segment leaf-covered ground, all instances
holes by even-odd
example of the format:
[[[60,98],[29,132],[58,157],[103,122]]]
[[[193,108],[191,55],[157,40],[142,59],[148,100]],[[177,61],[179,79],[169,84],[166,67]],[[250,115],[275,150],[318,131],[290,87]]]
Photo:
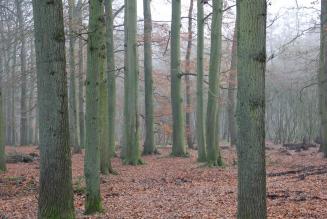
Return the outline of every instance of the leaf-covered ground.
[[[237,171],[235,149],[226,147],[222,150],[226,168],[208,168],[196,162],[196,152],[192,150],[189,158],[173,158],[169,156],[171,148],[166,147],[158,149],[162,154],[144,157],[146,164],[141,166],[124,166],[118,158],[114,158],[113,165],[120,175],[101,176],[101,189],[103,200],[104,212],[91,217],[83,215],[84,191],[85,186],[83,176],[83,155],[79,154],[73,156],[73,179],[75,195],[76,218],[235,218],[236,214],[237,194]],[[273,145],[268,145],[267,156],[267,180],[268,212],[269,218],[327,218],[327,159],[323,159],[321,154],[318,154],[316,148],[300,152],[290,152]],[[8,164],[8,172],[0,175],[0,218],[36,218],[38,177],[39,168],[37,159],[32,163]],[[21,147],[17,148],[7,147],[7,152],[17,151],[25,153],[38,153],[37,147]]]

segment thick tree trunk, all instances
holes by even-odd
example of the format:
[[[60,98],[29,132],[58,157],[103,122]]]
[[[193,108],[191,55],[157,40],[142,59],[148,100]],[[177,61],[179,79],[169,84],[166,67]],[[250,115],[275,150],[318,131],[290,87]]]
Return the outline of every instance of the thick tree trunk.
[[[217,135],[219,126],[217,123],[219,120],[219,111],[218,107],[219,91],[218,85],[219,85],[220,60],[221,58],[221,39],[222,17],[222,9],[223,5],[222,0],[218,0],[213,2],[213,9],[211,33],[211,46],[210,55],[209,78],[208,98],[207,111],[206,135],[207,145],[207,161],[209,166],[222,166],[223,162],[220,155],[219,143],[219,136]]]
[[[65,52],[65,41],[62,0],[54,0],[50,3],[42,0],[33,0],[34,21],[37,71],[38,100],[40,128],[40,180],[38,204],[39,202],[38,218],[74,218],[73,192],[72,185],[71,158],[69,143],[68,112],[67,87]]]
[[[190,0],[190,3],[188,17],[188,35],[187,46],[185,62],[185,74],[186,72],[185,79],[185,83],[186,103],[186,137],[187,143],[189,148],[194,148],[193,140],[192,123],[191,125],[192,115],[191,109],[192,111],[191,94],[191,82],[189,74],[191,70],[191,60],[190,60],[192,48],[192,44],[193,34],[192,30],[193,8],[193,0]]]
[[[105,0],[106,24],[106,38],[107,66],[106,73],[108,80],[108,127],[108,139],[109,155],[108,159],[109,165],[109,172],[114,172],[111,166],[111,159],[115,154],[115,128],[116,106],[116,70],[114,52],[114,42],[113,27],[113,23],[114,19],[112,9],[112,0]]]
[[[229,75],[228,88],[228,127],[230,138],[230,144],[232,145],[236,145],[236,130],[235,109],[235,93],[237,82],[237,77],[236,79],[237,73],[237,24],[236,22],[235,26],[233,39],[232,48],[232,53],[231,66]],[[236,21],[237,23],[237,18]]]
[[[21,71],[21,92],[20,109],[21,113],[20,122],[21,120],[20,129],[20,145],[27,145],[28,143],[28,137],[27,116],[27,89],[26,85],[27,81],[26,62],[26,40],[24,30],[24,21],[23,17],[24,17],[22,9],[22,5],[23,1],[21,0],[16,0],[15,2],[17,10],[17,17],[20,31],[21,43],[20,61]]]
[[[102,50],[104,47],[103,37],[104,15],[102,0],[94,0],[89,2],[89,18],[88,51],[87,67],[86,90],[86,105],[85,126],[86,130],[85,143],[85,148],[84,171],[86,182],[86,193],[85,214],[91,214],[100,211],[102,208],[101,204],[100,185],[100,158],[99,129],[99,91],[100,75],[102,60]]]
[[[184,119],[183,110],[183,100],[181,92],[181,78],[180,55],[180,39],[181,17],[181,0],[173,0],[172,3],[172,14],[171,37],[171,97],[173,124],[173,133],[172,156],[186,156],[185,137]]]
[[[203,4],[204,6],[203,0],[197,0],[197,11],[198,9],[197,16],[197,57],[197,107],[196,118],[197,116],[196,123],[197,140],[198,154],[198,162],[202,162],[206,161],[206,142],[205,135],[204,108],[203,104],[204,104],[203,96],[204,70],[204,62],[203,58],[204,54],[204,15]]]
[[[137,58],[137,43],[136,39],[137,5],[137,0],[128,0],[127,11],[127,28],[128,32],[127,37],[127,57],[128,71],[127,78],[125,78],[127,87],[125,91],[126,100],[125,105],[126,109],[125,126],[126,146],[127,146],[125,162],[126,164],[137,165],[142,163],[141,158],[140,160],[139,137],[138,109],[138,103],[137,99],[138,93],[138,78],[139,74]]]
[[[322,141],[321,148],[324,153],[324,156],[327,157],[327,0],[321,0],[321,34],[320,57],[320,69],[318,78],[319,80],[319,106],[321,121],[321,135]]]
[[[238,0],[237,13],[239,13],[237,39],[237,59],[238,79],[237,102],[237,112],[238,136],[237,140],[238,168],[238,218],[242,219],[247,218],[261,218],[263,219],[267,217],[266,208],[266,182],[265,159],[265,77],[266,55],[266,23],[267,5],[266,0],[253,0],[250,2]]]
[[[152,20],[151,13],[150,0],[143,0],[144,22],[144,69],[145,91],[145,118],[146,136],[144,144],[144,149],[143,154],[152,154],[155,152],[154,133],[154,125],[153,94],[153,90],[152,67],[152,27]]]

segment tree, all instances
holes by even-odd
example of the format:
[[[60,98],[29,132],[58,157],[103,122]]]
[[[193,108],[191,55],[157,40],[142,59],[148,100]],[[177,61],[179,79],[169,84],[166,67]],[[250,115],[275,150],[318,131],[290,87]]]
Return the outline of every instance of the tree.
[[[77,79],[75,73],[76,68],[75,59],[75,46],[76,38],[74,35],[76,23],[75,0],[68,0],[69,10],[69,71],[70,69],[69,76],[69,112],[70,138],[71,144],[74,149],[74,153],[81,153],[80,142],[79,136],[80,138],[79,113],[76,111],[79,104],[78,91],[79,86],[77,86]]]
[[[192,107],[191,96],[191,86],[192,86],[189,74],[190,74],[191,62],[190,57],[191,59],[192,43],[193,36],[192,27],[192,22],[193,16],[192,18],[193,12],[193,0],[190,0],[190,3],[188,17],[188,33],[187,46],[185,62],[185,79],[186,107],[186,136],[187,144],[189,148],[193,148],[192,123],[191,125],[192,114],[191,111]]]
[[[219,147],[218,137],[217,133],[219,133],[217,129],[218,127],[217,125],[219,113],[218,107],[219,89],[218,90],[219,80],[220,62],[221,54],[221,39],[222,17],[222,9],[223,5],[222,0],[218,0],[213,2],[213,9],[211,29],[211,46],[210,55],[209,78],[208,98],[207,111],[206,135],[207,153],[207,161],[209,166],[222,166],[223,162],[221,158]]]
[[[236,62],[237,55],[236,50],[237,52],[237,23],[236,21],[234,32],[232,47],[232,55],[231,66],[229,75],[228,88],[228,128],[230,136],[230,144],[235,146],[236,142],[236,131],[235,110],[235,92],[237,81],[236,77],[237,73],[237,60]]]
[[[321,0],[321,31],[320,54],[320,69],[318,77],[319,97],[319,108],[321,120],[321,137],[322,141],[321,148],[324,153],[324,156],[327,157],[327,31],[327,1],[325,0]]]
[[[33,0],[33,4],[35,35],[38,98],[39,124],[40,171],[38,207],[38,218],[74,218],[73,192],[72,185],[71,156],[69,144],[68,111],[67,88],[65,48],[64,22],[63,19],[63,8],[61,0],[54,0],[50,3],[42,0]]]
[[[3,110],[2,112],[3,107],[2,88],[2,82],[1,80],[0,95],[0,172],[5,171],[6,171],[6,165],[5,148],[5,121],[3,117]],[[0,62],[1,64],[3,63],[1,62]]]
[[[144,149],[143,154],[152,154],[155,152],[154,133],[154,125],[153,94],[153,90],[152,67],[152,45],[151,47],[152,41],[152,22],[151,13],[150,0],[143,0],[144,24],[144,70],[145,92],[145,123],[146,133],[144,145]]]
[[[137,111],[138,105],[137,97],[138,95],[138,80],[139,72],[138,68],[137,51],[136,31],[137,13],[137,4],[136,0],[129,0],[127,6],[127,20],[126,22],[128,34],[127,35],[127,61],[128,69],[125,86],[127,86],[125,96],[125,107],[126,109],[125,120],[126,152],[125,162],[126,164],[137,165],[142,163],[140,156],[139,145],[139,132],[138,109]]]
[[[205,135],[204,114],[203,86],[204,80],[203,78],[204,74],[203,65],[204,65],[203,61],[204,39],[204,17],[203,4],[204,6],[203,0],[197,0],[197,11],[198,9],[197,16],[197,58],[197,99],[196,122],[197,141],[198,149],[198,161],[202,162],[206,161],[206,142]]]
[[[237,13],[239,14],[237,36],[237,59],[238,79],[237,102],[237,123],[238,127],[237,134],[238,178],[238,218],[267,218],[266,205],[266,182],[265,159],[265,77],[266,55],[266,27],[267,5],[266,0],[243,1],[239,0],[237,6]]]
[[[26,82],[27,84],[26,57],[26,40],[24,30],[24,21],[23,17],[24,17],[22,9],[22,0],[15,0],[15,2],[17,10],[17,18],[19,26],[19,28],[21,32],[20,36],[21,46],[20,56],[21,76],[21,99],[20,104],[21,116],[20,121],[21,119],[20,134],[20,144],[23,145],[27,145],[28,143],[28,139],[27,108],[27,94],[27,87]]]
[[[172,156],[186,156],[185,139],[184,121],[183,108],[183,100],[181,92],[181,79],[180,54],[180,39],[181,17],[181,0],[172,0],[172,13],[171,36],[171,89],[171,102],[172,106],[173,126],[173,133]]]
[[[101,63],[103,66],[103,49],[104,45],[103,38],[104,14],[102,0],[94,0],[89,2],[89,17],[88,52],[87,67],[86,90],[86,105],[85,126],[86,130],[85,143],[85,148],[84,171],[86,182],[86,193],[85,214],[91,214],[100,211],[102,208],[101,204],[100,185],[100,161],[99,126],[99,85],[101,78],[100,79]]]
[[[107,65],[106,72],[108,83],[108,123],[109,121],[108,128],[108,134],[109,162],[109,172],[114,173],[114,171],[111,166],[111,159],[115,153],[115,128],[116,106],[116,78],[114,50],[114,45],[113,38],[114,40],[113,29],[113,23],[114,19],[112,9],[112,0],[105,0],[106,24],[106,33]]]

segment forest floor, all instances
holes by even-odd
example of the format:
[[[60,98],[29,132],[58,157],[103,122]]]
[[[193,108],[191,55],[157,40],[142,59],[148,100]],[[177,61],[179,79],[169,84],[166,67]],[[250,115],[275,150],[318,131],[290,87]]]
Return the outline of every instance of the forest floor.
[[[119,175],[101,176],[101,190],[103,201],[104,212],[91,217],[83,215],[84,201],[83,154],[73,154],[73,182],[75,197],[76,218],[224,218],[235,218],[237,202],[237,170],[235,148],[223,147],[222,152],[225,162],[225,168],[209,168],[196,162],[196,151],[191,150],[190,158],[173,158],[169,156],[170,147],[163,147],[158,150],[162,154],[144,157],[145,165],[137,166],[124,166],[118,157],[113,160],[113,165]],[[327,218],[327,159],[323,159],[321,153],[317,153],[317,148],[311,148],[307,151],[297,152],[283,150],[280,146],[269,144],[267,150],[267,180],[268,212],[269,218]],[[0,174],[0,218],[36,218],[37,206],[37,194],[39,166],[38,159],[31,163],[8,164],[8,172]],[[38,153],[37,147],[7,147],[6,152]]]

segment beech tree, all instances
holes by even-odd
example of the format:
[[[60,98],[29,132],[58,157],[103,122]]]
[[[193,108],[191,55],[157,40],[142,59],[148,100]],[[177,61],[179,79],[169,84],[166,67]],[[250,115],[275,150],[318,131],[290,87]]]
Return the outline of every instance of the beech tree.
[[[266,55],[266,28],[267,6],[266,0],[257,0],[245,1],[239,0],[237,3],[238,22],[237,37],[237,61],[238,79],[237,102],[237,122],[238,126],[237,135],[238,177],[238,218],[267,218],[266,203],[266,181],[265,158],[265,77]]]
[[[5,147],[5,121],[3,117],[3,106],[2,89],[2,81],[0,81],[1,86],[0,87],[0,174],[2,171],[6,171],[6,164]]]
[[[152,67],[152,22],[151,13],[151,8],[150,4],[151,0],[143,0],[144,24],[144,70],[145,92],[145,123],[146,133],[144,145],[144,149],[143,154],[152,154],[155,152],[154,133],[154,125],[153,94],[153,90]]]
[[[204,118],[204,108],[203,104],[204,102],[203,98],[204,68],[203,54],[204,46],[204,15],[203,4],[204,6],[203,0],[197,0],[197,97],[196,120],[196,131],[197,135],[198,157],[198,161],[202,162],[206,161],[206,146]]]
[[[215,138],[219,138],[217,129],[219,120],[218,121],[219,112],[218,108],[219,90],[218,86],[219,84],[220,60],[221,56],[221,34],[222,22],[223,4],[222,0],[213,1],[213,9],[211,29],[211,47],[210,54],[209,77],[208,99],[207,110],[206,137],[207,151],[207,161],[209,166],[222,166],[223,162],[220,154],[219,145],[219,140]]]
[[[180,39],[181,17],[181,0],[172,0],[172,13],[171,36],[171,58],[170,62],[171,66],[171,98],[173,122],[173,131],[172,154],[174,156],[186,156],[185,137],[184,119],[183,110],[183,100],[181,92],[181,79],[180,54]]]
[[[324,153],[324,156],[327,157],[327,29],[326,31],[327,25],[327,1],[325,0],[321,0],[321,28],[320,51],[320,68],[318,77],[319,97],[319,107],[321,123],[321,138],[322,140],[321,149]]]
[[[99,128],[99,85],[101,80],[100,73],[103,68],[103,51],[104,46],[103,37],[104,17],[104,8],[101,0],[94,0],[89,2],[89,19],[88,42],[87,78],[86,79],[86,106],[85,125],[86,127],[85,146],[84,171],[86,183],[86,189],[85,212],[87,214],[91,214],[100,211],[102,208],[101,204],[100,185],[100,157]]]
[[[37,76],[38,102],[40,134],[39,132],[40,164],[40,171],[38,207],[38,218],[74,218],[73,192],[72,185],[71,158],[69,143],[68,112],[67,87],[66,69],[64,23],[63,18],[63,8],[61,0],[54,0],[50,3],[42,0],[33,0],[34,25],[35,29],[36,64]]]
[[[126,81],[125,86],[127,86],[125,89],[125,107],[125,121],[126,153],[125,162],[126,164],[137,165],[142,163],[140,156],[139,141],[139,134],[138,107],[138,80],[139,72],[138,68],[137,49],[136,33],[137,13],[137,0],[128,0],[127,9],[127,18],[126,22],[127,30],[127,65],[128,71],[125,79]]]

